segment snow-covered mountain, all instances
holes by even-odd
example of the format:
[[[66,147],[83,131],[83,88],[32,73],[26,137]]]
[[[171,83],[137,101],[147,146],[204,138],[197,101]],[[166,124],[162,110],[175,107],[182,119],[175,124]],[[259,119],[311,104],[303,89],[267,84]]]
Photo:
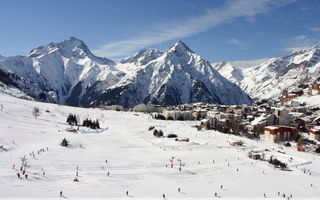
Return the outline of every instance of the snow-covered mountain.
[[[132,106],[141,103],[150,103],[167,105],[171,105],[194,102],[206,102],[224,104],[248,104],[252,102],[249,96],[243,92],[240,88],[230,82],[213,69],[209,62],[205,60],[195,53],[182,42],[180,40],[163,53],[154,50],[142,51],[137,54],[122,61],[117,67],[127,71],[127,75],[118,83],[107,90],[98,97],[99,101],[98,104],[114,104],[119,103],[126,106]]]
[[[125,106],[133,106],[140,103],[177,104],[202,101],[223,104],[240,104],[252,102],[249,96],[243,92],[240,88],[223,77],[205,60],[196,54],[180,41],[175,44],[165,52],[152,49],[142,50],[136,54],[122,60],[118,64],[108,59],[94,56],[81,40],[71,37],[70,39],[57,43],[53,43],[33,49],[28,56],[15,56],[0,59],[0,81],[7,85],[11,85],[18,88],[26,94],[38,100],[53,102],[76,106],[85,106],[119,104]]]
[[[83,42],[73,37],[69,39],[58,43],[51,43],[47,46],[43,46],[33,49],[28,56],[17,56],[5,58],[0,60],[0,69],[7,72],[7,74],[14,74],[17,78],[11,78],[14,83],[22,90],[26,91],[27,94],[41,100],[54,101],[70,105],[79,105],[79,101],[86,92],[85,88],[89,87],[99,81],[103,82],[104,88],[114,84],[119,81],[117,74],[118,70],[113,66],[117,65],[112,61],[108,59],[94,56]]]
[[[240,86],[242,81],[244,78],[243,72],[241,68],[234,65],[228,62],[224,62],[226,61],[219,63],[213,63],[212,66],[222,75],[230,81]]]
[[[248,94],[253,98],[261,99],[264,98],[270,98],[274,99],[279,97],[285,90],[290,91],[298,88],[298,86],[306,83],[310,83],[320,76],[320,47],[314,47],[310,49],[297,51],[290,55],[279,58],[273,58],[255,66],[248,68],[240,68],[229,63],[216,63],[212,66],[219,71],[226,78],[239,86]]]

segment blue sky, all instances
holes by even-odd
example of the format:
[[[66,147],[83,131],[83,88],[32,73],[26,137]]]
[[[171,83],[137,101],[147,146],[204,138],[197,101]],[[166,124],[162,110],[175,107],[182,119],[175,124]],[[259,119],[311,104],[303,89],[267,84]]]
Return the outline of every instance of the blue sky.
[[[153,48],[165,50],[178,40],[182,40],[193,50],[206,59],[212,62],[222,61],[245,60],[283,56],[298,48],[305,48],[320,44],[320,1],[316,0],[171,0],[54,0],[1,0],[0,5],[0,54],[4,56],[21,55],[27,55],[31,49],[52,42],[58,42],[73,36],[83,40],[94,54],[117,60],[132,54],[144,48]]]

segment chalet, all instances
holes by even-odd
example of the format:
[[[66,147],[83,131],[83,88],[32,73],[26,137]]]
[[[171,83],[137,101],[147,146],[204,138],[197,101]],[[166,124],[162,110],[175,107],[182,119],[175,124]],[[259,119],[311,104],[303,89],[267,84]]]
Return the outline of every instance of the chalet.
[[[265,140],[267,140],[275,142],[284,141],[288,141],[296,139],[297,135],[297,131],[296,128],[287,126],[281,126],[275,125],[273,126],[266,126],[264,129],[264,134]]]
[[[319,95],[320,91],[320,79],[318,78],[317,80],[313,82],[312,87],[312,89],[317,91]]]
[[[217,110],[211,110],[207,112],[207,116],[213,118],[217,118],[221,115],[218,115],[221,113]]]
[[[242,106],[238,105],[232,105],[234,106],[230,106],[227,110],[229,112],[241,115],[244,114],[244,110]]]
[[[303,90],[296,89],[296,90],[291,91],[290,93],[291,95],[302,96],[304,94]]]
[[[275,116],[274,114],[269,115],[265,114],[260,115],[262,116],[255,118],[252,122],[251,120],[251,125],[249,129],[247,129],[255,133],[263,133],[264,131],[264,127],[269,125],[273,125],[274,124],[274,120]]]
[[[206,109],[202,109],[198,108],[199,109],[196,109],[192,111],[192,115],[194,119],[202,119],[206,117],[207,115],[207,111]]]
[[[306,127],[306,125],[307,125],[312,122],[311,121],[308,117],[295,117],[297,118],[293,119],[291,124],[298,130],[303,131],[305,131]]]
[[[310,127],[309,130],[309,139],[311,140],[315,140],[320,141],[320,126],[313,126],[315,127]]]
[[[295,94],[291,93],[285,96],[281,99],[281,102],[286,102],[291,100],[297,97],[297,95]]]
[[[217,124],[216,119],[209,117],[207,117],[201,120],[201,126],[203,127],[210,128],[212,128],[210,127],[215,128],[216,122]]]
[[[307,108],[303,106],[300,106],[296,107],[291,107],[290,110],[291,114],[293,112],[296,112],[306,114],[307,112]]]
[[[313,121],[313,124],[318,125],[320,125],[320,116],[316,117]]]

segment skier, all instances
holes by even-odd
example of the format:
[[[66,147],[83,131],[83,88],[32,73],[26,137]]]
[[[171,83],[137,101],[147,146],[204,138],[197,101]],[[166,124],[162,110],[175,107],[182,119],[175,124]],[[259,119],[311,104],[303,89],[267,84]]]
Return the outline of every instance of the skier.
[[[221,185],[220,187],[222,190],[223,186],[223,185]]]
[[[78,178],[78,172],[77,170],[76,175]]]
[[[126,196],[130,195],[129,194],[127,190],[126,192]]]
[[[180,188],[179,186],[178,191],[180,194]]]
[[[43,172],[43,176],[45,176],[45,172]]]
[[[278,196],[280,196],[280,192],[278,192]]]
[[[25,178],[28,179],[28,174],[25,174]]]
[[[18,173],[17,172],[17,177],[20,178],[20,174]]]
[[[215,197],[217,197],[217,192],[215,192]]]
[[[165,199],[165,194],[162,195],[163,199]]]
[[[60,193],[60,197],[64,196],[63,195],[61,190]]]
[[[108,177],[110,174],[110,172],[108,172],[107,175]]]
[[[264,192],[264,198],[266,198],[266,194]]]

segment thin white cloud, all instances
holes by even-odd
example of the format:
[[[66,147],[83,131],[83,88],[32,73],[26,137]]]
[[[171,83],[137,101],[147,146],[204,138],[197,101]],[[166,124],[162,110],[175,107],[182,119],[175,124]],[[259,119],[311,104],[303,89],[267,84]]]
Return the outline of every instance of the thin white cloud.
[[[241,46],[245,46],[247,44],[237,39],[233,38],[229,40],[228,39],[227,43]]]
[[[320,27],[314,27],[310,28],[311,31],[315,31],[316,32],[320,31]]]
[[[293,53],[294,52],[304,49],[309,49],[320,44],[320,40],[315,38],[310,38],[305,35],[301,35],[294,37],[290,42],[289,47],[285,48],[285,50]]]
[[[152,45],[161,43],[166,41],[184,38],[190,36],[198,34],[218,25],[229,22],[239,17],[252,18],[258,14],[264,13],[270,10],[287,5],[296,0],[228,0],[224,6],[217,8],[207,10],[203,15],[196,17],[173,23],[166,24],[151,28],[148,31],[129,39],[114,42],[103,45],[93,51],[96,54],[100,56],[110,57],[114,57],[127,55],[139,49]]]
[[[304,35],[300,35],[295,37],[297,38],[295,39],[300,40],[305,40],[307,37]]]
[[[303,46],[297,46],[299,47],[289,47],[284,49],[287,51],[293,53],[301,50],[313,48],[310,46],[301,47]]]

